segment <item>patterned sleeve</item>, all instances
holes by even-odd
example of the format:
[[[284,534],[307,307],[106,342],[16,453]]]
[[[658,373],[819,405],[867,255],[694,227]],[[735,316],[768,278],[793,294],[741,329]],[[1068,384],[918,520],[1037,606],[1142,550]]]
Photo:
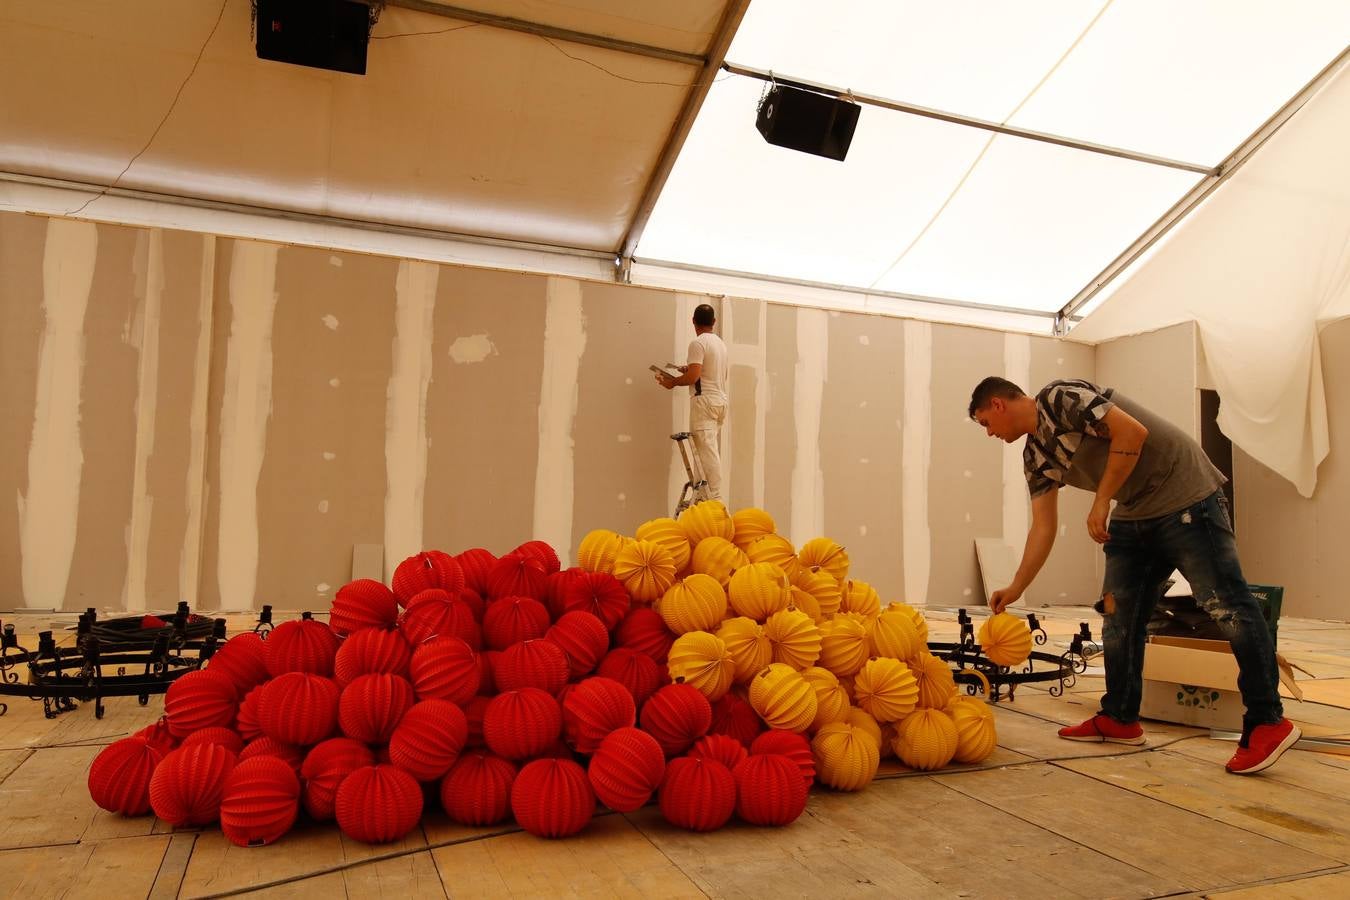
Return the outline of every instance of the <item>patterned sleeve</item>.
[[[1052,381],[1037,397],[1038,412],[1053,424],[1056,435],[1078,433],[1100,438],[1108,438],[1109,434],[1101,423],[1105,415],[1115,406],[1096,385],[1080,380]]]
[[[1059,482],[1050,478],[1046,473],[1047,467],[1034,451],[1030,445],[1024,450],[1024,469],[1030,497],[1034,499],[1059,486]]]

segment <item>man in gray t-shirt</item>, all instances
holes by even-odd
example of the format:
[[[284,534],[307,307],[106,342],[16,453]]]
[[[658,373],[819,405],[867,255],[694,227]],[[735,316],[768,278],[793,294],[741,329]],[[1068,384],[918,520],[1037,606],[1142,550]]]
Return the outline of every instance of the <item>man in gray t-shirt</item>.
[[[1065,484],[1095,493],[1086,525],[1090,536],[1105,547],[1106,567],[1101,606],[1107,689],[1098,714],[1082,724],[1061,729],[1058,735],[1070,740],[1140,744],[1146,742],[1138,718],[1147,623],[1172,571],[1178,568],[1187,579],[1200,606],[1214,618],[1230,641],[1240,669],[1238,685],[1246,707],[1242,740],[1226,768],[1234,774],[1252,774],[1271,766],[1300,736],[1299,729],[1283,717],[1273,643],[1265,619],[1242,574],[1223,485],[1225,480],[1195,441],[1179,429],[1116,392],[1081,380],[1056,380],[1047,385],[1033,398],[1005,379],[990,376],[976,387],[967,412],[989,435],[1010,443],[1025,437],[1023,463],[1031,498],[1032,522],[1021,562],[1011,584],[992,593],[989,605],[998,613],[1019,599],[1045,563],[1057,534],[1058,489]]]

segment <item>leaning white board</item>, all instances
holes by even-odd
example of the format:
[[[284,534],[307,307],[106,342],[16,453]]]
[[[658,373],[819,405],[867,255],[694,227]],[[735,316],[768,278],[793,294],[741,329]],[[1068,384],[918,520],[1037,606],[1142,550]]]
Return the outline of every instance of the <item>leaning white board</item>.
[[[985,600],[987,605],[993,592],[1010,584],[1020,561],[1019,551],[999,538],[975,538],[975,545],[977,560],[981,575]],[[1024,595],[1022,602],[1029,606],[1029,595]]]

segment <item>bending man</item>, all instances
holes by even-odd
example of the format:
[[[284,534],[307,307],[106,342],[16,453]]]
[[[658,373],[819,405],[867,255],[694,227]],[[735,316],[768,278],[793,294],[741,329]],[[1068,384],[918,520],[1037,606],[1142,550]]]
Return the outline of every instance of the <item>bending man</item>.
[[[1057,534],[1057,492],[1063,484],[1091,491],[1095,496],[1086,524],[1089,535],[1105,548],[1106,564],[1102,598],[1106,688],[1098,714],[1080,725],[1060,729],[1059,736],[1071,740],[1140,744],[1146,742],[1139,721],[1146,627],[1171,572],[1178,568],[1190,584],[1200,606],[1213,617],[1228,638],[1240,668],[1238,685],[1246,708],[1242,738],[1226,770],[1247,775],[1270,767],[1300,736],[1299,729],[1283,717],[1273,643],[1265,619],[1241,572],[1226,495],[1220,490],[1225,480],[1195,441],[1179,429],[1113,390],[1077,380],[1052,381],[1032,399],[1013,383],[991,376],[976,386],[967,412],[990,436],[1011,443],[1025,437],[1023,463],[1031,497],[1032,523],[1022,560],[1011,584],[991,594],[990,606],[998,613],[1019,599],[1043,566]]]

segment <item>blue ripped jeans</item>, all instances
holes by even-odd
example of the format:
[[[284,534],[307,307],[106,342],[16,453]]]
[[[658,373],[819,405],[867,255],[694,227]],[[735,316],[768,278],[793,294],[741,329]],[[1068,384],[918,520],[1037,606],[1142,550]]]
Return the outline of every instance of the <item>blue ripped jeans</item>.
[[[1151,519],[1110,521],[1103,594],[1114,594],[1115,612],[1104,617],[1103,643],[1107,690],[1101,701],[1101,713],[1126,724],[1137,721],[1142,691],[1142,664],[1149,621],[1171,571],[1178,568],[1190,584],[1196,601],[1218,624],[1230,642],[1240,669],[1238,684],[1246,709],[1244,728],[1279,722],[1283,718],[1274,648],[1265,619],[1241,572],[1226,496],[1218,490],[1204,500],[1172,514]]]

